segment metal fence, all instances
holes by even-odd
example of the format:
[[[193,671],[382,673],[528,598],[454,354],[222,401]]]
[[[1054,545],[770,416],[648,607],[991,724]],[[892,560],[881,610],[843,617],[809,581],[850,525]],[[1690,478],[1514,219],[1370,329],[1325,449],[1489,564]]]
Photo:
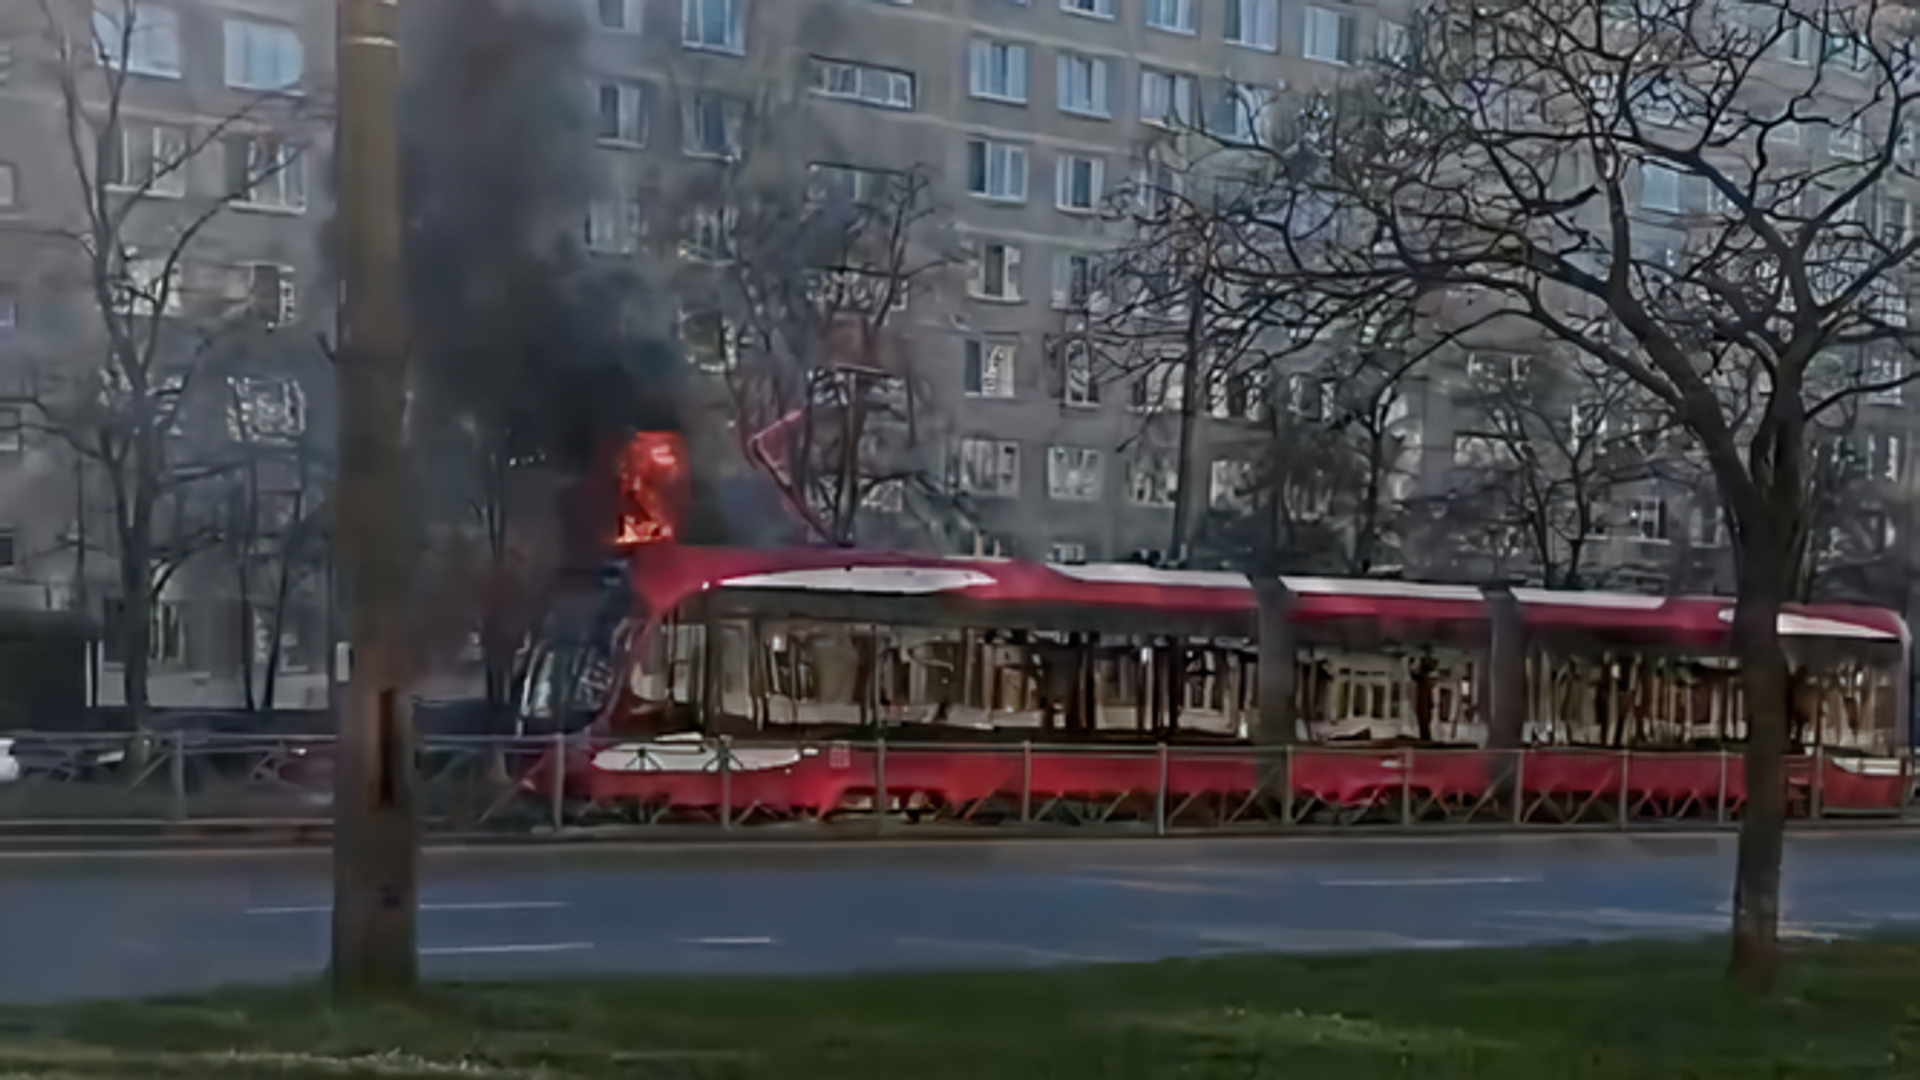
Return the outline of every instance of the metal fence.
[[[1737,752],[1534,748],[1512,751],[1399,748],[992,745],[742,742],[727,739],[621,742],[554,736],[521,738],[427,737],[417,745],[417,799],[426,829],[443,834],[537,835],[602,826],[671,825],[737,830],[883,816],[908,823],[974,827],[1111,827],[1158,833],[1324,826],[1416,828],[1447,825],[1480,827],[1722,825],[1737,821],[1745,802],[1744,768]],[[191,824],[214,827],[324,826],[330,813],[334,745],[329,737],[178,733],[157,736],[0,734],[0,828],[14,833],[91,826]],[[1785,761],[1790,814],[1807,819],[1850,817],[1898,824],[1909,817],[1916,773],[1914,756],[1870,758],[1813,751]]]

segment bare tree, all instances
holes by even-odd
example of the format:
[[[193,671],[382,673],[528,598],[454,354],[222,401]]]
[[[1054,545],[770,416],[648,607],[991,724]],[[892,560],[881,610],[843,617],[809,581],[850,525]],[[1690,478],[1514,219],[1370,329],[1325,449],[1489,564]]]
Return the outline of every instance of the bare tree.
[[[1456,436],[1455,465],[1459,479],[1438,522],[1438,529],[1509,531],[1546,588],[1581,589],[1602,585],[1604,571],[1590,566],[1595,547],[1624,523],[1610,499],[1617,489],[1636,482],[1663,481],[1682,486],[1698,474],[1663,415],[1630,379],[1608,367],[1577,355],[1541,359],[1499,353],[1470,356],[1467,391],[1455,404],[1474,418],[1470,430]]]
[[[742,166],[711,200],[691,204],[682,218],[685,256],[709,265],[707,304],[696,300],[682,324],[696,363],[722,378],[732,421],[747,459],[774,479],[789,507],[819,540],[844,545],[855,543],[862,511],[877,509],[944,516],[954,509],[926,457],[932,440],[923,438],[926,375],[916,369],[912,320],[923,319],[955,257],[928,170],[791,169],[757,170]],[[761,116],[756,127],[776,122]]]
[[[57,85],[63,168],[71,183],[61,219],[22,226],[43,231],[73,273],[69,281],[89,316],[87,355],[50,356],[33,376],[27,397],[37,425],[71,447],[105,489],[113,523],[104,552],[116,562],[122,607],[112,631],[123,648],[125,701],[137,727],[147,708],[151,615],[158,599],[183,565],[218,541],[222,517],[206,484],[227,466],[195,454],[182,434],[198,376],[216,363],[226,367],[242,341],[230,333],[235,322],[263,312],[276,322],[284,313],[288,282],[272,267],[214,267],[202,249],[211,225],[237,203],[304,206],[308,100],[300,94],[258,93],[227,115],[191,127],[149,123],[125,106],[138,72],[169,62],[162,35],[178,31],[170,21],[149,25],[152,8],[123,0],[84,7],[39,0],[40,27],[26,42],[32,62],[45,65]],[[217,191],[198,190],[190,180],[199,162],[215,158],[225,182]]]
[[[1503,335],[1563,345],[1632,379],[1697,443],[1731,525],[1737,592],[1734,636],[1748,703],[1747,792],[1734,893],[1732,977],[1763,989],[1776,977],[1789,668],[1778,637],[1777,616],[1804,572],[1812,527],[1809,454],[1815,423],[1851,398],[1906,381],[1913,336],[1907,325],[1903,268],[1920,241],[1880,220],[1890,182],[1911,176],[1910,111],[1916,89],[1906,10],[1878,5],[1562,0],[1515,0],[1426,10],[1412,34],[1409,52],[1369,81],[1315,103],[1325,121],[1274,152],[1276,183],[1264,213],[1272,288],[1426,305],[1448,336]],[[1883,367],[1857,362],[1869,350]]]

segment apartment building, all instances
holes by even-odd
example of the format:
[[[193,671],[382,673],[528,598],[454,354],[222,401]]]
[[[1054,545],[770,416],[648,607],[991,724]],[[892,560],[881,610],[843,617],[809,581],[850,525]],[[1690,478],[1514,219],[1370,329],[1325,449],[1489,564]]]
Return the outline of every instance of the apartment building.
[[[237,679],[249,652],[257,662],[279,652],[278,704],[316,704],[323,694],[324,608],[314,583],[303,580],[266,616],[259,579],[243,584],[295,518],[315,513],[325,470],[329,368],[315,340],[332,327],[321,235],[326,221],[334,6],[299,0],[53,0],[51,4],[10,3],[0,15],[0,607],[81,613],[104,631],[88,671],[98,704],[121,699],[118,614],[123,606],[113,536],[115,467],[73,450],[78,427],[143,407],[112,351],[88,256],[104,236],[124,252],[106,286],[121,328],[152,339],[138,351],[150,408],[166,415],[167,480],[157,544],[167,555],[166,584],[152,617],[152,699],[162,705],[239,706],[246,696]],[[98,386],[98,412],[76,412]],[[207,479],[182,483],[190,469]]]
[[[1172,550],[1179,408],[1149,374],[1092,372],[1085,356],[1063,348],[1080,290],[1103,252],[1130,241],[1130,226],[1101,213],[1107,195],[1136,176],[1171,130],[1210,121],[1250,126],[1273,95],[1339,78],[1365,57],[1375,40],[1399,31],[1376,7],[1288,0],[987,0],[595,0],[582,4],[590,30],[586,61],[599,125],[599,168],[614,184],[587,224],[589,247],[651,261],[661,293],[684,297],[695,277],[674,261],[688,232],[712,228],[712,215],[687,213],[681,191],[722,189],[719,171],[783,169],[799,183],[919,169],[932,181],[927,203],[939,207],[954,264],[902,311],[921,402],[919,436],[939,444],[929,469],[963,507],[963,525],[927,539],[950,550],[1069,560],[1104,560]],[[1215,450],[1247,440],[1252,422],[1202,409],[1188,472],[1196,522],[1212,500],[1232,503]],[[865,512],[861,538],[905,537],[884,519],[902,504],[875,499]]]

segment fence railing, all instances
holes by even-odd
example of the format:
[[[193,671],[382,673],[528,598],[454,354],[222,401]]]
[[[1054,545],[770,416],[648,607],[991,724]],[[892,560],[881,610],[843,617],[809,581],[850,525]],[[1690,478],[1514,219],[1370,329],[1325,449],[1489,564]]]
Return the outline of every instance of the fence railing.
[[[1737,821],[1746,801],[1745,773],[1738,752],[1536,748],[1509,750],[1402,748],[989,745],[757,742],[705,740],[612,741],[575,736],[424,738],[417,748],[417,801],[427,829],[447,833],[537,833],[600,825],[673,824],[737,830],[779,822],[824,822],[885,814],[907,822],[975,826],[1114,826],[1157,833],[1308,826],[1640,827],[1669,823],[1724,825]],[[329,737],[178,733],[154,736],[0,733],[0,828],[131,823],[323,824],[330,815],[334,745]],[[1864,758],[1817,749],[1785,760],[1789,814],[1802,818],[1856,817],[1897,823],[1907,820],[1918,772],[1913,754]]]

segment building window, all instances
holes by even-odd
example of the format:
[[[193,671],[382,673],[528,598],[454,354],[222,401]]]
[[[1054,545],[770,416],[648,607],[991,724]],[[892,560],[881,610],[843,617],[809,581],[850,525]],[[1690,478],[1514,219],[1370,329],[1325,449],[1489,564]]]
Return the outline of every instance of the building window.
[[[104,66],[122,69],[131,74],[160,78],[178,78],[181,74],[181,42],[178,13],[169,8],[147,3],[125,4],[123,0],[111,0],[107,6],[96,6],[93,13],[92,30],[97,55]],[[132,18],[130,26],[123,19],[130,11]]]
[[[1177,359],[1154,361],[1132,381],[1129,406],[1136,411],[1154,413],[1165,411],[1181,411],[1184,400],[1184,363]]]
[[[738,101],[713,95],[694,94],[683,103],[683,151],[687,156],[733,158],[738,156],[740,131],[744,115],[744,105]]]
[[[12,569],[18,567],[17,537],[16,530],[11,527],[0,527],[0,569]]]
[[[1021,298],[1020,279],[1021,251],[1017,246],[1003,243],[991,242],[979,245],[970,265],[969,291],[973,296],[991,299],[1013,301]]]
[[[645,85],[620,83],[601,83],[596,86],[597,124],[596,136],[600,143],[644,147],[648,141],[650,124],[649,96]]]
[[[297,276],[293,268],[284,265],[267,263],[253,263],[240,267],[246,294],[246,311],[249,316],[271,329],[292,325],[298,318]]]
[[[1399,64],[1405,63],[1411,55],[1411,42],[1408,29],[1405,25],[1381,19],[1376,25],[1375,36],[1375,55],[1377,59],[1390,63]]]
[[[1245,514],[1251,511],[1252,483],[1252,468],[1250,462],[1226,459],[1212,461],[1210,468],[1209,505],[1213,510],[1232,514]]]
[[[1903,392],[1906,376],[1904,356],[1890,352],[1877,352],[1869,357],[1865,381],[1866,385],[1873,388],[1867,392],[1866,399],[1873,404],[1900,405],[1903,401]]]
[[[1053,263],[1052,306],[1063,309],[1082,309],[1088,307],[1095,298],[1098,270],[1095,256],[1078,252],[1064,252],[1055,254]]]
[[[283,377],[249,376],[230,376],[228,380],[227,428],[230,440],[241,443],[291,443],[305,433],[307,424],[305,391],[297,380]]]
[[[1670,539],[1666,501],[1660,497],[1644,496],[1634,499],[1631,510],[1632,527],[1639,539],[1652,542],[1666,542]]]
[[[914,76],[909,72],[840,61],[820,60],[816,62],[815,92],[821,96],[902,110],[914,109],[915,97]]]
[[[1278,49],[1279,0],[1226,0],[1225,38],[1228,42],[1272,52]]]
[[[595,200],[589,204],[585,225],[584,242],[587,249],[597,254],[625,256],[637,253],[644,230],[641,204],[635,199]]]
[[[1191,127],[1193,122],[1194,81],[1191,76],[1143,68],[1141,83],[1141,118],[1143,122],[1158,126]]]
[[[1168,454],[1144,454],[1130,461],[1128,467],[1128,500],[1135,505],[1153,507],[1172,507],[1179,488],[1179,476],[1175,460]]]
[[[1641,208],[1668,213],[1677,213],[1680,209],[1680,197],[1681,177],[1675,170],[1652,164],[1643,164],[1640,170],[1641,182]]]
[[[277,138],[240,135],[223,139],[227,193],[236,203],[250,207],[297,211],[303,211],[307,204],[304,158],[300,151]]]
[[[1302,54],[1306,59],[1341,64],[1352,64],[1356,58],[1354,15],[1309,6],[1305,8]]]
[[[1079,542],[1052,542],[1046,562],[1057,565],[1082,565],[1088,561],[1087,545]]]
[[[114,306],[117,313],[137,317],[175,316],[182,311],[180,283],[181,266],[166,259],[130,257],[122,265],[120,277],[114,288]]]
[[[744,52],[746,0],[683,0],[683,44],[688,48],[718,51],[738,54]]]
[[[1230,142],[1247,143],[1255,141],[1260,131],[1262,117],[1268,101],[1265,91],[1259,87],[1227,83],[1219,85],[1209,98],[1206,126],[1210,134]]]
[[[1102,453],[1096,449],[1077,447],[1054,446],[1049,448],[1048,465],[1048,492],[1051,499],[1066,501],[1095,501],[1099,498],[1102,478]]]
[[[597,0],[597,15],[598,25],[601,29],[614,32],[634,34],[639,33],[643,27],[644,0]]]
[[[1098,209],[1104,190],[1104,160],[1064,154],[1057,163],[1056,204],[1059,209],[1074,211],[1092,211]]]
[[[679,321],[679,331],[689,362],[702,371],[710,374],[723,375],[736,368],[738,357],[738,334],[733,324],[718,311],[702,310],[698,311],[682,311]]]
[[[16,405],[0,406],[0,455],[13,456],[23,452],[25,444],[25,417],[23,408]]]
[[[1112,18],[1114,13],[1114,0],[1060,0],[1060,5],[1062,10],[1078,14],[1102,18]]]
[[[863,207],[884,207],[890,205],[896,194],[906,190],[901,173],[888,170],[820,163],[809,165],[810,178],[807,196],[809,202],[817,205],[837,200]]]
[[[1008,399],[1015,396],[1015,346],[1007,343],[991,343],[969,338],[963,344],[963,370],[964,389],[967,396]]]
[[[1151,28],[1182,33],[1193,33],[1195,29],[1193,14],[1193,0],[1145,0],[1145,25]]]
[[[1109,104],[1109,65],[1107,59],[1063,52],[1058,57],[1057,105],[1062,112],[1105,118],[1110,115]]]
[[[12,162],[0,161],[0,210],[10,210],[19,206],[19,188],[17,167]]]
[[[969,89],[971,96],[1020,103],[1026,102],[1028,93],[1028,51],[1025,46],[991,41],[974,41],[970,47]]]
[[[296,32],[287,26],[239,20],[227,20],[224,25],[225,63],[225,84],[232,88],[259,91],[283,91],[295,89],[303,77],[304,53],[302,44]]]
[[[1063,385],[1063,401],[1067,406],[1089,408],[1098,406],[1098,385],[1094,377],[1091,346],[1086,342],[1079,340],[1067,341],[1062,347]]]
[[[186,132],[178,128],[162,125],[123,124],[102,133],[97,164],[99,182],[109,188],[163,197],[182,197],[186,190],[185,164],[188,154]]]
[[[968,191],[977,197],[999,201],[1020,202],[1027,198],[1027,150],[1024,146],[975,138],[968,143]]]
[[[186,639],[182,607],[178,601],[156,600],[149,606],[149,660],[156,665],[178,666],[186,662]],[[122,632],[108,632],[103,639],[103,661],[107,663],[125,663],[125,641]],[[127,621],[125,599],[111,599],[105,602],[103,624],[110,629],[125,626]]]
[[[725,262],[733,258],[732,233],[737,221],[737,212],[731,208],[704,207],[694,210],[689,216],[679,254],[684,260],[716,263]]]
[[[1467,355],[1466,371],[1469,381],[1483,385],[1522,385],[1528,381],[1531,369],[1529,356],[1517,354],[1477,352]]]
[[[1017,496],[1019,488],[1019,444],[1013,441],[975,438],[961,440],[959,460],[959,485],[962,491],[970,494],[1006,497]]]
[[[1264,416],[1265,382],[1268,373],[1263,369],[1229,371],[1216,369],[1209,381],[1209,412],[1215,419],[1257,421]]]

